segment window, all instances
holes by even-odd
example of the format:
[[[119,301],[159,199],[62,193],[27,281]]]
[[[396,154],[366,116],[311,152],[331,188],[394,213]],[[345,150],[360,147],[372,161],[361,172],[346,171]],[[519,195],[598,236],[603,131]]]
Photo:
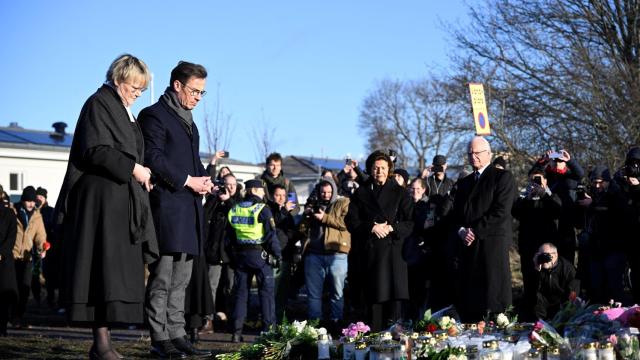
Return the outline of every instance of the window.
[[[16,173],[10,173],[10,185],[9,190],[12,191],[20,191],[22,188],[22,181],[23,179],[22,174]]]

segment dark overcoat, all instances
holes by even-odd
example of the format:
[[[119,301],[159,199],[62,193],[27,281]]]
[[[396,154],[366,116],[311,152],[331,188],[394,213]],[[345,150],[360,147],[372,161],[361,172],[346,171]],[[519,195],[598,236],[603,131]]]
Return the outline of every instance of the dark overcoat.
[[[408,267],[402,256],[403,241],[411,234],[413,227],[413,202],[405,188],[401,187],[394,180],[389,180],[381,187],[374,185],[372,179],[368,179],[352,196],[346,220],[347,226],[352,235],[352,242],[356,243],[355,249],[363,253],[357,257],[363,261],[359,265],[366,276],[361,277],[365,280],[365,292],[370,303],[380,303],[392,300],[405,300],[409,298],[408,279]],[[381,223],[386,221],[393,226],[394,231],[388,236],[379,240],[371,231],[375,223]]]
[[[131,122],[119,96],[111,86],[104,85],[85,102],[77,123],[69,158],[67,170],[56,208],[56,222],[63,227],[62,254],[63,281],[61,291],[62,302],[68,307],[68,314],[71,321],[98,321],[130,323],[142,322],[142,306],[144,299],[144,277],[143,244],[156,243],[147,194],[132,176],[134,165],[143,163],[144,146],[141,132],[136,122]]]
[[[14,260],[12,251],[16,240],[17,222],[16,215],[12,209],[0,205],[0,292],[0,297],[7,298],[13,297],[14,299],[18,296]]]
[[[468,322],[480,321],[487,312],[503,312],[511,303],[512,298],[511,287],[511,276],[509,260],[509,250],[512,240],[512,224],[511,209],[514,201],[515,189],[515,182],[510,172],[498,169],[489,164],[476,183],[473,173],[459,181],[454,203],[452,242],[458,244],[460,278],[458,299],[456,304],[463,321]],[[476,239],[470,246],[465,246],[457,233],[460,227],[472,228]]]
[[[158,180],[150,194],[150,199],[160,252],[165,253],[185,253],[198,256],[202,248],[203,242],[202,237],[203,215],[202,197],[184,186],[188,176],[196,177],[209,176],[201,162],[199,154],[199,133],[195,123],[192,124],[191,135],[180,119],[162,100],[142,110],[139,115],[139,119],[145,139],[145,163],[151,170]]]

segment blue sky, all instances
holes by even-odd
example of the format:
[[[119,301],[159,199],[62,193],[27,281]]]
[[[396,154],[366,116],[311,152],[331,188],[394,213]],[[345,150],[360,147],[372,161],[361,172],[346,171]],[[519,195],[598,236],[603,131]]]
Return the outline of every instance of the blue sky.
[[[235,129],[228,149],[232,158],[253,162],[257,159],[250,128],[264,119],[276,129],[275,142],[282,155],[326,156],[340,159],[348,152],[355,157],[365,153],[365,137],[358,129],[357,124],[361,102],[380,80],[387,78],[400,79],[417,79],[429,73],[447,71],[451,39],[441,22],[458,23],[466,21],[467,10],[462,0],[436,1],[172,1],[4,1],[0,7],[0,29],[2,48],[0,59],[0,77],[6,83],[0,100],[0,127],[16,121],[25,128],[48,130],[53,122],[63,121],[74,127],[81,107],[86,98],[99,87],[109,64],[119,54],[129,52],[144,60],[154,74],[156,100],[168,84],[170,71],[180,59],[203,64],[209,72],[205,101],[207,111],[213,113],[218,88],[222,110],[231,117]],[[133,106],[134,114],[151,103],[149,90]],[[205,106],[201,103],[194,111],[194,117],[202,133]]]

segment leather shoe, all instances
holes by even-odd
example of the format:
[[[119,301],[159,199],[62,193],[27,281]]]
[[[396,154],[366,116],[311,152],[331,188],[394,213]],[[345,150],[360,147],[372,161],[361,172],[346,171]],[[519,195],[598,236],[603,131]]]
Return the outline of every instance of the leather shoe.
[[[162,359],[183,359],[187,357],[185,353],[177,349],[170,340],[164,340],[162,341],[158,341],[156,342],[152,341],[151,346],[151,351],[150,349],[151,354],[156,356]]]
[[[190,356],[208,357],[212,356],[212,352],[209,350],[198,349],[191,344],[186,336],[172,339],[171,342],[175,347],[175,348],[184,353]]]
[[[242,335],[238,334],[233,334],[231,340],[232,343],[238,343],[243,342],[243,338]]]
[[[197,329],[196,328],[192,328],[189,332],[189,339],[191,343],[195,345],[196,344],[199,342],[199,333]]]
[[[213,322],[211,319],[207,319],[205,323],[199,330],[199,334],[213,334],[214,332],[213,326]]]

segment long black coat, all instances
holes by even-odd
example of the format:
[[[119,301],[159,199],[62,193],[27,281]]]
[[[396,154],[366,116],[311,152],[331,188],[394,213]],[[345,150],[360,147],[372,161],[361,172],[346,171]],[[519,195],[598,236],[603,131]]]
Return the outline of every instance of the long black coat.
[[[17,298],[17,287],[14,260],[12,252],[16,239],[17,223],[17,219],[15,214],[12,209],[0,205],[0,293],[0,297],[7,298],[12,297]]]
[[[376,188],[370,178],[352,195],[346,220],[347,226],[355,243],[355,251],[362,251],[362,256],[357,257],[362,260],[361,269],[365,274],[365,292],[370,303],[380,303],[392,300],[405,300],[409,298],[408,279],[408,270],[407,265],[402,256],[402,250],[404,239],[410,235],[413,229],[413,203],[407,191],[394,181],[389,180],[381,188]],[[370,232],[375,222],[380,223],[385,221],[392,226],[394,230],[387,238],[379,239]]]
[[[133,178],[132,173],[135,164],[143,162],[144,145],[141,132],[136,123],[132,123],[116,91],[105,84],[85,102],[78,121],[71,149],[67,171],[56,207],[56,223],[63,222],[64,236],[62,247],[63,284],[61,290],[61,301],[68,306],[68,315],[72,321],[98,321],[132,323],[142,322],[142,306],[144,299],[144,281],[143,244],[155,240],[147,194]]]
[[[162,100],[142,110],[139,115],[139,120],[144,135],[145,147],[145,163],[159,180],[150,194],[150,198],[154,221],[157,233],[159,249],[161,253],[185,253],[193,255],[198,255],[203,247],[203,212],[202,197],[184,186],[188,175],[196,177],[209,176],[202,164],[199,155],[199,132],[194,122],[191,135],[185,128],[183,122]]]
[[[512,225],[511,208],[514,202],[515,182],[510,172],[498,169],[490,164],[484,171],[476,184],[473,173],[460,180],[454,202],[453,219],[454,228],[451,241],[457,243],[460,269],[459,297],[456,305],[463,321],[467,322],[480,321],[487,311],[501,312],[511,304],[512,297],[511,288],[511,277],[509,259],[509,248],[512,241]],[[457,233],[460,227],[472,228],[476,238],[470,246],[465,246]]]

